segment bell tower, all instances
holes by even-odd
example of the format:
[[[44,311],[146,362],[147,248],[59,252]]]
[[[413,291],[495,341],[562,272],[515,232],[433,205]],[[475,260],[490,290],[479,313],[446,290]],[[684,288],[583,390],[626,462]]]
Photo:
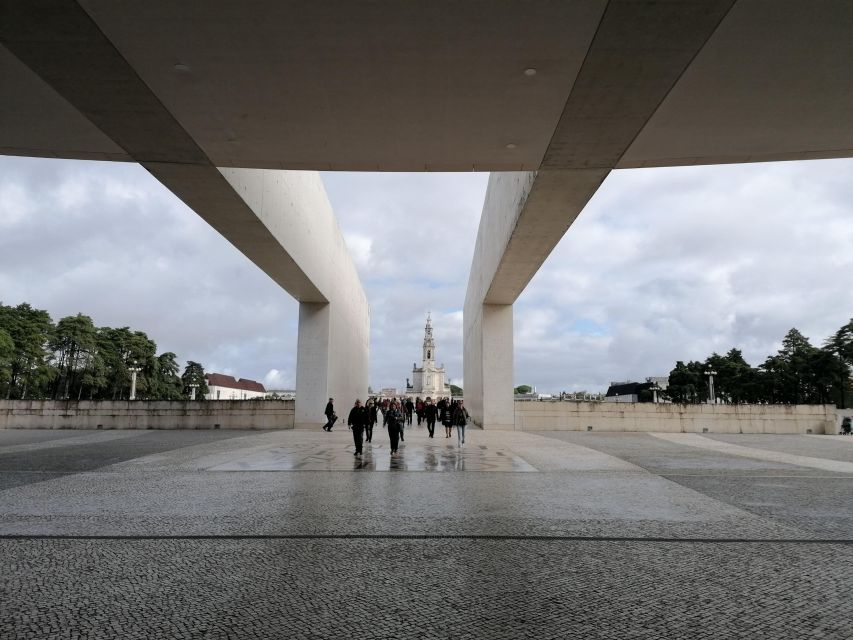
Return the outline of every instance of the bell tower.
[[[423,365],[424,369],[430,368],[430,369],[434,368],[435,354],[435,345],[433,337],[431,321],[431,314],[428,313],[425,329],[425,335],[423,345]]]

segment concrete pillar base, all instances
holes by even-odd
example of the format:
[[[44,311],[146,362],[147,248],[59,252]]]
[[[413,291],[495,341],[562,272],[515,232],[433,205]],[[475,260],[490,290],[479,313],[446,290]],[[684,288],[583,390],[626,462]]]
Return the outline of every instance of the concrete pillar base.
[[[465,402],[474,424],[483,429],[513,430],[515,426],[513,388],[513,316],[512,305],[494,304],[466,304],[464,323],[464,366]]]
[[[330,303],[301,302],[299,306],[299,318],[297,350],[296,393],[294,424],[295,428],[315,428],[324,424],[323,411],[329,397],[328,381],[330,334]]]

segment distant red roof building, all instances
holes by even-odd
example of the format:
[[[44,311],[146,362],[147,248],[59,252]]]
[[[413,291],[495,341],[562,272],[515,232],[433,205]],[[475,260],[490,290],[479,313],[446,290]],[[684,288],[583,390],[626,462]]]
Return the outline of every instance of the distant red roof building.
[[[266,393],[265,387],[257,381],[245,379],[236,379],[232,376],[224,374],[214,373],[209,373],[205,376],[209,387],[218,387],[217,394],[211,389],[209,394],[209,399],[245,399],[248,397],[257,397]],[[227,394],[232,397],[222,397],[221,390],[228,389],[237,391],[252,392],[251,396],[243,394]]]

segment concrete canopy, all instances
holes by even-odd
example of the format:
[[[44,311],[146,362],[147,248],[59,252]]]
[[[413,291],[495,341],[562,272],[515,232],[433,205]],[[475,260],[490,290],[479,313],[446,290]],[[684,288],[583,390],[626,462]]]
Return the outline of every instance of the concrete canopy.
[[[679,48],[680,26],[698,12],[723,10],[724,15],[654,114],[643,126],[617,166],[624,167],[849,156],[853,141],[848,115],[853,102],[848,69],[853,50],[853,5],[845,0],[742,0],[723,2],[610,0],[545,1],[435,0],[429,3],[266,0],[179,3],[157,0],[141,3],[124,0],[7,0],[1,4],[0,78],[4,91],[0,123],[0,150],[3,154],[76,158],[131,159],[50,88],[34,71],[14,59],[28,43],[46,55],[71,55],[80,43],[68,12],[84,13],[216,167],[336,170],[531,170],[540,168],[590,45],[608,13],[622,15],[613,36],[630,37],[652,17],[677,10],[668,41],[656,42],[660,54]],[[620,90],[618,73],[626,62],[617,49],[603,62],[588,116],[594,117],[598,102]],[[85,81],[92,88],[111,85],[104,68],[91,68]],[[572,161],[549,159],[548,168],[589,165],[593,159],[572,155]],[[637,58],[637,82],[655,82]],[[50,15],[62,17],[61,31],[50,31]],[[26,29],[26,23],[44,26],[41,30]]]
[[[305,305],[327,304],[324,277],[281,244],[243,194],[235,201],[235,185],[254,181],[225,179],[219,168],[253,169],[524,172],[496,174],[490,182],[466,302],[466,386],[481,397],[468,402],[482,420],[486,352],[512,336],[511,305],[607,175],[621,168],[853,156],[853,87],[848,63],[853,57],[853,4],[846,0],[558,0],[549,1],[435,0],[430,2],[262,0],[177,3],[164,0],[4,0],[0,2],[0,154],[139,161]],[[494,424],[510,424],[506,400],[511,398],[512,358],[500,357],[493,370],[502,407]],[[502,337],[482,335],[483,317]],[[306,306],[304,318],[324,315]]]

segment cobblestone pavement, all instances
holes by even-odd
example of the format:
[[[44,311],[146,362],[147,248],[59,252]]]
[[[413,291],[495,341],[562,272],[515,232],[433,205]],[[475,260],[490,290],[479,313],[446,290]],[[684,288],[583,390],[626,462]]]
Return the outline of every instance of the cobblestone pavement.
[[[0,435],[0,638],[684,638],[853,638],[849,602],[853,573],[853,476],[680,445],[644,434],[472,432],[463,452],[412,427],[401,450],[401,465],[384,464],[383,441],[375,439],[372,466],[354,461],[348,432],[13,432]],[[798,456],[846,461],[816,437],[726,437],[722,442]]]

